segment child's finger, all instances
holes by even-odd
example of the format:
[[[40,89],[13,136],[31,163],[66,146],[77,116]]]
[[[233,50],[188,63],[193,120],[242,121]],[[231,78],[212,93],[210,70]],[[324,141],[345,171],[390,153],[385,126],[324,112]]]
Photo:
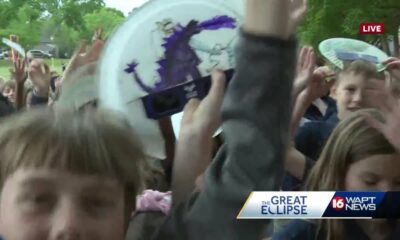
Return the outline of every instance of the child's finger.
[[[388,69],[399,68],[400,68],[400,60],[396,60],[398,61],[392,61],[386,64],[386,66]]]
[[[102,50],[104,46],[104,42],[100,40],[96,40],[93,45],[91,50],[89,52],[87,56],[87,58],[88,62],[97,61],[99,58],[101,54]]]
[[[103,28],[99,28],[99,30],[98,39],[102,40],[103,30]]]
[[[85,40],[81,40],[79,45],[74,52],[74,53],[69,62],[64,73],[64,75],[68,75],[70,72],[75,70],[77,60],[79,56],[86,53],[86,42]]]
[[[307,47],[302,47],[299,54],[298,58],[297,67],[298,70],[301,69],[302,65],[303,65],[303,61],[306,55],[307,51]]]
[[[41,64],[40,68],[41,72],[43,75],[46,74],[46,68],[44,64]]]
[[[25,65],[26,66],[27,59],[25,58],[22,62],[22,69],[26,70],[25,69]]]
[[[368,124],[369,125],[373,128],[374,128],[380,132],[383,133],[384,125],[385,127],[384,123],[381,122],[375,118],[373,116],[366,113],[362,113],[363,116],[365,120]]]
[[[224,98],[226,82],[226,77],[224,72],[220,70],[214,70],[211,76],[212,81],[211,88],[208,94],[205,99],[213,108],[217,108],[219,109],[222,104],[223,98]],[[214,110],[216,109],[211,109]]]
[[[315,53],[312,47],[310,47],[309,55],[307,63],[307,68],[313,68],[315,66],[316,60]]]
[[[324,81],[326,85],[326,87],[328,91],[332,88],[335,83],[335,81],[326,81],[327,77],[324,78],[325,81]]]
[[[191,121],[194,113],[197,109],[199,106],[201,102],[199,99],[193,98],[185,105],[183,112],[183,114],[182,123],[187,121]]]
[[[21,70],[22,68],[22,64],[23,60],[21,59],[19,59],[17,63],[18,69]]]
[[[392,111],[393,107],[391,104],[389,97],[387,94],[381,91],[377,90],[366,90],[365,97],[365,103],[369,106],[371,106],[380,110],[384,113],[387,113]]]
[[[86,51],[86,46],[87,44],[85,40],[81,40],[80,44],[76,51],[75,50],[75,55],[77,55],[84,54]]]
[[[394,57],[390,57],[384,61],[383,60],[383,64],[385,64],[385,65],[394,61],[398,61],[399,59]]]
[[[310,47],[307,47],[307,50],[305,58],[303,62],[303,68],[308,68],[308,67],[310,63],[311,50]]]

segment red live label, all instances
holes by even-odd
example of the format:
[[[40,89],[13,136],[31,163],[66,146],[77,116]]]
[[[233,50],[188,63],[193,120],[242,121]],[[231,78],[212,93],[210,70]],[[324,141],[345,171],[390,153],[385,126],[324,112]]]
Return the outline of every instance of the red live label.
[[[363,35],[376,34],[384,34],[384,24],[382,23],[361,23],[359,27],[359,33]]]

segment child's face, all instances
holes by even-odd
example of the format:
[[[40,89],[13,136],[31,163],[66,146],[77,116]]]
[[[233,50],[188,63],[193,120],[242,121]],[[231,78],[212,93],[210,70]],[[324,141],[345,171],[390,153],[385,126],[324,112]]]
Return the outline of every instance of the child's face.
[[[124,187],[115,180],[93,176],[72,174],[65,171],[30,169],[19,169],[5,181],[0,198],[0,235],[6,240],[56,240],[60,239],[89,240],[123,240],[125,235],[124,226]]]
[[[350,113],[360,109],[368,107],[366,102],[363,96],[365,96],[365,92],[367,88],[367,81],[363,75],[351,73],[347,73],[342,75],[341,74],[338,84],[334,90],[335,97],[337,102],[338,116],[339,119],[343,119]]]
[[[3,93],[2,91],[3,96],[7,97],[9,101],[13,103],[14,101],[15,103],[15,93],[14,89],[8,86],[5,86],[3,89]]]
[[[389,155],[373,155],[357,162],[351,164],[347,172],[345,180],[345,191],[400,191],[400,154],[391,154]]]

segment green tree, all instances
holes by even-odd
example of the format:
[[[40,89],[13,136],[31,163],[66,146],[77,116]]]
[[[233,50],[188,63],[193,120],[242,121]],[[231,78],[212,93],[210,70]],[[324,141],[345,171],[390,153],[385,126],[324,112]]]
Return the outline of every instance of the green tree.
[[[95,30],[101,27],[103,29],[103,33],[104,37],[108,37],[114,30],[115,28],[123,22],[125,18],[122,12],[115,9],[109,8],[103,8],[99,10],[88,14],[84,16],[84,20],[86,28],[86,32],[82,32],[81,38],[85,39],[89,39],[92,37]]]
[[[8,25],[14,14],[14,12],[12,12],[12,7],[9,1],[1,0],[0,1],[0,29],[5,29]]]
[[[103,0],[0,0],[0,37],[7,37],[11,34],[17,35],[20,39],[21,44],[28,49],[39,43],[42,40],[48,40],[53,39],[55,44],[61,44],[61,49],[66,52],[71,53],[71,45],[76,45],[80,34],[77,32],[88,32],[84,18],[86,15],[97,11],[105,7]]]
[[[12,34],[19,36],[19,42],[26,48],[30,48],[40,42],[41,34],[41,28],[43,23],[40,17],[41,16],[41,12],[37,10],[30,7],[29,5],[25,4],[20,8],[11,20],[6,28],[0,30],[0,36],[8,38],[7,37]]]
[[[322,0],[309,0],[309,11],[308,16],[303,26],[300,31],[302,41],[315,47],[324,39],[335,37],[346,37],[360,39],[371,43],[378,44],[391,55],[399,56],[399,44],[398,34],[400,22],[400,1],[396,0],[382,0],[378,1],[372,0],[342,0],[338,1]],[[360,23],[385,23],[385,35],[381,36],[367,36],[359,35],[359,27]],[[390,53],[388,43],[393,42],[394,51]]]
[[[59,29],[56,35],[55,34],[54,43],[58,46],[59,52],[59,56],[65,58],[71,57],[80,39],[79,38],[79,32],[72,28],[67,26],[66,24],[62,24]]]

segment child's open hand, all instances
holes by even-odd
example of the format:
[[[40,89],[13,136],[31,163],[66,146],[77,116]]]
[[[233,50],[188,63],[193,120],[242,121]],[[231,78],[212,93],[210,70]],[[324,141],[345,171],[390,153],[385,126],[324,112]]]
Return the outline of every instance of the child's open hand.
[[[294,83],[294,98],[296,97],[298,93],[302,91],[312,79],[316,64],[316,57],[314,51],[312,47],[302,47],[302,48],[299,55],[297,63],[297,74]]]
[[[283,39],[287,39],[294,34],[297,28],[304,18],[307,11],[307,0],[302,0],[246,0],[246,13],[245,17],[244,30],[249,33],[257,35],[274,36]]]
[[[63,76],[62,81],[63,82],[71,78],[71,75],[80,67],[86,65],[92,64],[98,61],[100,57],[102,50],[104,46],[104,41],[103,41],[99,39],[95,40],[92,46],[89,51],[86,51],[86,42],[84,41],[81,42],[79,47],[71,59],[65,71]]]
[[[307,0],[290,0],[290,12],[289,35],[296,31],[296,28],[301,24],[305,17],[307,12]]]
[[[374,102],[374,107],[378,108],[384,115],[385,119],[384,124],[372,116],[367,115],[365,116],[366,120],[372,127],[376,129],[383,134],[390,143],[400,152],[400,101],[391,94],[389,89],[386,89],[384,83],[381,81],[371,81],[368,85],[368,90],[365,97],[371,102]]]
[[[192,99],[185,107],[183,117],[181,123],[181,127],[180,134],[191,133],[197,133],[207,138],[211,138],[219,126],[221,122],[221,108],[223,100],[225,89],[225,85],[226,79],[224,73],[221,71],[214,71],[212,74],[212,85],[209,94],[201,101],[197,99]]]
[[[104,29],[100,28],[96,30],[92,39],[92,42],[94,42],[98,40],[101,40],[102,42],[103,38],[103,30]]]
[[[45,64],[43,60],[39,59],[35,59],[31,61],[31,62],[28,69],[28,75],[33,84],[38,92],[39,95],[43,96],[47,96],[49,89],[51,77],[51,72],[47,64]]]
[[[25,65],[26,61],[23,59],[19,59],[14,62],[14,68],[12,69],[10,69],[11,74],[17,84],[22,84],[25,82],[26,78],[26,72]]]

